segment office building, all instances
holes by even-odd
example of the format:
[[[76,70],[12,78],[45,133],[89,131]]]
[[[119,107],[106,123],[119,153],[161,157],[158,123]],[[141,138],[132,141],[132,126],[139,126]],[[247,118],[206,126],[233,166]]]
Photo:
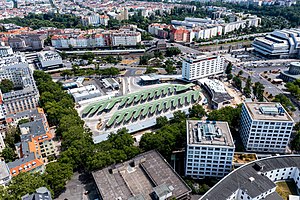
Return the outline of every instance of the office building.
[[[240,134],[246,151],[260,152],[273,153],[284,153],[289,142],[290,137],[292,130],[294,122],[290,115],[288,114],[280,103],[271,103],[269,102],[265,103],[247,102],[243,104],[240,125]]]
[[[283,200],[283,198],[277,193],[276,188],[277,187],[276,182],[279,181],[291,181],[295,182],[295,189],[298,190],[300,189],[300,183],[299,179],[300,173],[300,155],[286,155],[280,156],[270,157],[252,162],[244,165],[238,168],[228,175],[221,180],[202,196],[201,195],[200,200]]]
[[[224,72],[225,64],[224,58],[220,56],[216,56],[198,55],[191,55],[193,56],[188,56],[184,58],[183,57],[182,68],[182,77],[185,79],[190,81],[200,79],[202,78],[216,75],[221,74]]]
[[[202,179],[206,177],[211,177],[222,178],[230,172],[232,168],[232,162],[234,154],[235,146],[227,122],[208,122],[193,120],[187,120],[187,139],[186,156],[186,160],[185,175],[193,178]]]
[[[296,29],[292,28],[294,29],[286,29],[273,31],[272,33],[264,37],[258,37],[253,41],[252,46],[253,46],[255,51],[267,57],[282,58],[287,58],[292,57],[290,58],[299,57],[300,55],[300,29]]]
[[[38,53],[38,57],[40,64],[41,69],[44,70],[48,70],[56,68],[59,68],[63,66],[62,59],[60,55],[57,52],[53,51],[43,51]]]
[[[298,79],[300,79],[300,62],[291,62],[289,68],[289,70],[285,71],[281,71],[280,73],[280,77],[283,81],[288,82],[292,82]]]
[[[10,173],[9,169],[7,165],[4,161],[0,161],[0,185],[4,186],[8,184],[10,181],[12,177]]]
[[[27,194],[22,197],[21,196],[22,200],[52,200],[51,193],[46,187],[41,187],[37,189],[36,188],[36,192],[32,194]]]
[[[11,47],[7,46],[1,46],[0,44],[0,57],[5,57],[13,54],[13,51]]]
[[[189,199],[190,189],[181,178],[171,167],[163,157],[156,151],[152,150],[141,154],[130,160],[119,164],[110,166],[101,170],[91,172],[95,181],[97,189],[100,195],[100,199],[105,200],[121,199],[132,200],[146,200],[159,199],[161,200],[166,199]]]

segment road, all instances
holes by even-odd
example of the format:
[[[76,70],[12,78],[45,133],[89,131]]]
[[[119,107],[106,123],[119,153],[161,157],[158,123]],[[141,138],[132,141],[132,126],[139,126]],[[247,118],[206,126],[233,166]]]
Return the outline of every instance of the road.
[[[231,71],[235,74],[239,74],[238,73],[241,69],[243,72],[242,77],[248,78],[246,77],[250,76],[253,83],[258,82],[259,82],[264,85],[265,89],[265,91],[274,96],[285,92],[283,91],[268,81],[264,78],[260,76],[261,71],[256,71],[256,69],[260,69],[259,68],[255,68],[255,70],[250,72],[242,68],[236,67]]]
[[[182,53],[189,54],[203,54],[203,53],[197,50],[183,45],[176,43],[167,43],[167,47],[176,47],[180,49]]]

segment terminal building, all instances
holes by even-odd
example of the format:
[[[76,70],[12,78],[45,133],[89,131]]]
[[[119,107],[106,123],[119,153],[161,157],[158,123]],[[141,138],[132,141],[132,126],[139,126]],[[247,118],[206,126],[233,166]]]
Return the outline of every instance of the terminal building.
[[[290,115],[286,112],[282,105],[278,103],[265,103],[247,102],[243,104],[241,116],[240,127],[240,132],[243,143],[246,151],[258,152],[279,153],[284,153],[289,142],[290,136],[293,128],[294,122]]]
[[[68,93],[72,95],[76,103],[77,103],[81,101],[90,99],[94,98],[99,97],[101,96],[101,92],[97,89],[97,87],[93,85],[87,85],[82,87],[70,89],[69,88]]]
[[[300,29],[285,29],[281,30],[278,30],[274,31],[270,34],[264,37],[260,37],[256,38],[255,39],[252,44],[252,47],[253,45],[255,51],[267,57],[282,58],[295,57],[299,57],[300,55]]]
[[[62,67],[63,65],[61,56],[56,52],[54,51],[43,51],[38,53],[38,58],[40,62],[40,66],[42,70],[48,70]]]
[[[200,200],[270,200],[284,200],[276,191],[276,181],[291,181],[295,182],[296,186],[296,190],[300,190],[300,180],[299,182],[300,174],[300,155],[285,155],[281,156],[270,157],[252,162],[244,165],[238,168],[225,177],[214,186],[201,197]]]
[[[190,195],[191,190],[161,155],[157,151],[153,150],[139,155],[128,161],[115,165],[110,166],[101,170],[92,172],[93,177],[99,194],[100,194],[100,199],[105,200],[115,200],[119,199],[130,200],[148,200],[157,199],[161,200],[170,199],[190,199],[189,193]]]
[[[233,161],[235,147],[228,124],[227,122],[210,122],[191,120],[187,120],[187,139],[186,160],[186,164],[185,175],[193,178],[202,179],[206,177],[211,177],[222,178],[230,172],[232,168],[232,159]]]
[[[216,79],[212,79],[204,78],[205,79],[200,79],[198,82],[203,86],[206,91],[207,91],[211,98],[211,104],[213,109],[219,109],[231,103],[231,101],[233,98],[227,92],[222,82]]]
[[[224,58],[220,56],[216,56],[198,55],[194,55],[183,58],[182,67],[182,78],[191,81],[207,77],[213,76],[224,73],[225,63]]]
[[[300,62],[291,62],[290,65],[289,70],[285,71],[281,71],[280,76],[281,79],[286,82],[292,82],[298,79],[300,79]]]

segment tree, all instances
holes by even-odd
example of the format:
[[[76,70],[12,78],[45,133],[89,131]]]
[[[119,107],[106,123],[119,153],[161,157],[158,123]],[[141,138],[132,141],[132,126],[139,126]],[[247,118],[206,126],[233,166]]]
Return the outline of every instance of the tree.
[[[19,127],[13,126],[8,126],[6,130],[6,132],[5,143],[7,147],[11,147],[13,150],[15,147],[15,143],[22,141],[20,139],[21,132],[20,134],[20,132]]]
[[[90,59],[94,59],[95,58],[95,54],[91,52],[86,52],[82,55],[82,59],[86,60]]]
[[[233,63],[229,62],[226,68],[225,73],[228,74],[226,75],[231,74],[232,68],[232,64]]]
[[[300,131],[300,122],[298,122],[294,125],[293,129],[296,131]]]
[[[177,47],[171,47],[167,48],[165,55],[165,56],[169,57],[176,56],[180,54],[181,54],[181,50]]]
[[[60,74],[61,76],[69,78],[67,77],[69,77],[73,75],[73,72],[70,70],[63,70]]]
[[[240,76],[244,73],[243,72],[241,69],[238,73],[238,76]]]
[[[7,146],[9,147],[6,147],[2,150],[1,155],[4,159],[6,163],[7,162],[11,162],[15,160],[16,156],[15,152],[14,151],[11,147]]]
[[[161,116],[157,118],[156,119],[156,125],[159,129],[160,128],[168,124],[168,120],[166,116]]]
[[[173,117],[172,121],[176,123],[178,123],[185,120],[186,118],[186,114],[184,112],[180,111],[177,111],[173,113]]]
[[[251,97],[251,88],[252,82],[250,77],[249,75],[246,81],[246,84],[243,90],[246,97],[249,98]]]
[[[70,179],[73,174],[73,170],[72,165],[63,163],[56,162],[52,162],[47,165],[45,175],[45,179],[48,185],[52,187],[51,188],[56,196],[62,192],[65,187],[66,182]]]
[[[0,88],[2,93],[6,93],[11,91],[12,89],[13,91],[14,86],[13,82],[11,80],[7,79],[3,79],[0,84]]]
[[[294,111],[296,110],[295,107],[288,97],[287,97],[283,94],[278,94],[278,96],[277,94],[273,100],[273,102],[278,102],[282,104],[284,108],[288,111]]]
[[[227,79],[230,80],[234,77],[233,76],[232,74],[227,74]]]
[[[233,84],[237,89],[241,90],[242,88],[242,83],[241,79],[237,76],[236,75],[233,79]]]
[[[38,173],[21,173],[14,177],[13,177],[7,189],[8,193],[8,196],[10,196],[12,200],[13,199],[21,199],[21,197],[27,194],[29,194],[34,193],[37,188],[42,187],[47,187],[52,193],[51,189],[43,179],[43,177]]]
[[[235,108],[227,106],[222,108],[218,110],[214,110],[208,114],[207,119],[213,121],[226,121],[231,129],[232,130],[236,129],[239,125],[239,123],[241,112],[241,105],[240,105],[236,108]]]
[[[258,82],[256,82],[252,88],[253,92],[253,93],[256,97],[258,100],[258,101],[262,102],[264,99],[263,95],[265,87],[260,83]]]
[[[204,107],[198,104],[196,104],[192,106],[193,107],[189,109],[189,116],[191,117],[195,117],[200,118],[200,119],[206,115],[205,109],[203,108]]]
[[[30,122],[30,120],[28,119],[21,119],[20,121],[19,119],[18,125],[24,124]]]
[[[147,67],[145,73],[145,74],[156,73],[157,71],[158,70],[152,67]]]
[[[300,151],[300,133],[298,132],[292,141],[291,144],[292,149],[296,151]]]

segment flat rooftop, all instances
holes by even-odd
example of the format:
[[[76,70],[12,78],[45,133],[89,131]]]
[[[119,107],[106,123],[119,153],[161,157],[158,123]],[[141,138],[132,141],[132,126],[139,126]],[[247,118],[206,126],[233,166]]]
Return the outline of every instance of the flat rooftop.
[[[188,144],[193,145],[206,145],[223,146],[234,147],[234,143],[231,134],[229,127],[227,122],[213,121],[205,121],[191,120],[187,120],[187,140]]]
[[[300,155],[285,155],[281,156],[270,157],[246,164],[238,168],[229,174],[221,180],[199,199],[201,200],[225,200],[229,198],[234,192],[240,189],[247,193],[251,197],[253,198],[276,187],[276,184],[272,181],[266,176],[261,174],[278,169],[300,167]],[[280,199],[276,193],[272,193],[264,199],[275,200]],[[257,166],[263,166],[262,170],[257,170]],[[252,182],[248,179],[253,178]]]
[[[157,186],[167,186],[171,190],[174,197],[179,198],[189,194],[191,190],[180,177],[157,151],[153,150],[139,155],[128,161],[99,170],[92,173],[93,176],[98,189],[103,200],[124,199],[137,199],[152,200],[151,196]]]
[[[293,120],[280,103],[272,102],[247,102],[243,105],[246,106],[246,107],[252,118],[252,119],[257,120],[261,120],[280,121],[293,121]]]

